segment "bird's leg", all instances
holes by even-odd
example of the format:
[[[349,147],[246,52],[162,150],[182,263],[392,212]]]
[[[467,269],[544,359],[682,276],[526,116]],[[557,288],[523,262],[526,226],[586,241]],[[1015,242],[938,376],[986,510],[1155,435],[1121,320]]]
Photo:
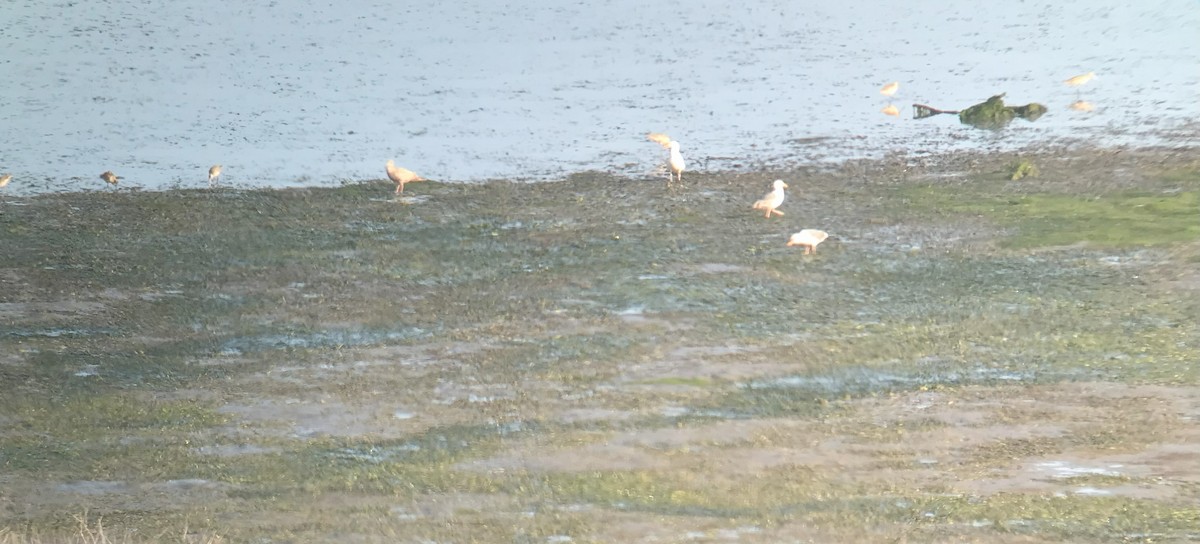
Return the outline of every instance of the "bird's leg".
[[[773,209],[769,211],[771,212],[782,216],[785,214],[783,212]]]
[[[766,218],[770,218],[771,214],[771,211],[768,207],[764,216]]]

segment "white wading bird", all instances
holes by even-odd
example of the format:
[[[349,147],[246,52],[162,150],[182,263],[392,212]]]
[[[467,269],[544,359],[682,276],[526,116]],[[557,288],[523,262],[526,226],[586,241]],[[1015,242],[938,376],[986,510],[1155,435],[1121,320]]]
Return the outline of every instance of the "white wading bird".
[[[766,218],[770,218],[772,213],[782,216],[784,213],[776,209],[782,204],[785,198],[784,189],[789,186],[782,180],[775,180],[773,183],[773,190],[765,195],[763,198],[755,202],[752,208],[758,210],[764,210]]]

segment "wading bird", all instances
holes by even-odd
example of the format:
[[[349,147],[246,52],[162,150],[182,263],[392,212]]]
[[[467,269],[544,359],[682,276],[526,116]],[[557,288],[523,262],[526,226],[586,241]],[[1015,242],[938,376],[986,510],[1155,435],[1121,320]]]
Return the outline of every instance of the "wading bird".
[[[773,190],[765,195],[764,198],[759,200],[754,203],[752,208],[758,210],[764,210],[766,218],[770,218],[772,213],[782,216],[784,213],[776,209],[782,204],[785,198],[784,189],[789,186],[782,180],[775,180],[773,183]]]
[[[900,111],[894,104],[889,104],[880,111],[888,116],[899,117]]]
[[[0,188],[7,186],[10,182],[12,178],[12,174],[5,174],[0,177]]]
[[[668,162],[671,171],[668,184],[677,177],[678,181],[682,182],[682,174],[685,168],[685,162],[679,150],[679,143],[675,141],[669,142],[670,156]]]
[[[104,171],[100,176],[100,178],[110,185],[116,186],[119,181],[119,177],[111,171]]]
[[[426,180],[410,170],[400,167],[394,166],[394,161],[389,159],[386,164],[386,169],[388,176],[393,182],[397,184],[397,188],[394,194],[399,194],[403,193],[404,184],[417,181],[422,181]]]
[[[880,93],[886,96],[890,97],[894,95],[898,91],[899,87],[899,82],[892,82],[885,85],[880,89]]]
[[[790,247],[793,246],[799,246],[804,247],[804,254],[815,253],[816,246],[825,240],[829,236],[826,232],[815,229],[804,229],[799,232],[792,234],[786,245]]]
[[[222,172],[222,165],[218,164],[211,167],[208,172],[210,186],[211,185],[215,184]]]
[[[1087,83],[1095,77],[1095,72],[1090,72],[1072,77],[1064,81],[1065,84],[1072,87],[1078,87]]]
[[[1076,111],[1085,112],[1090,112],[1094,110],[1094,106],[1090,103],[1086,101],[1082,100],[1077,100],[1070,104],[1069,108]]]

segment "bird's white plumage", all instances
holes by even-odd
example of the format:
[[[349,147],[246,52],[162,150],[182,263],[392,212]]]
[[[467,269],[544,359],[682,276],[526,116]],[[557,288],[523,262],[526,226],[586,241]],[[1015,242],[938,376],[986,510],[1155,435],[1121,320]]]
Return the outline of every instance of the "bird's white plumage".
[[[816,246],[825,240],[828,236],[826,232],[815,229],[804,229],[791,235],[786,246],[800,246],[805,248],[805,254],[816,251]]]
[[[679,150],[679,143],[676,141],[670,141],[669,146],[670,152],[670,156],[668,161],[673,177],[677,177],[680,182],[682,179],[682,173],[685,168],[685,162]]]
[[[782,204],[785,198],[784,189],[789,186],[782,180],[775,180],[773,183],[773,189],[762,198],[754,203],[753,209],[764,210],[765,216],[769,218],[772,213],[782,215],[784,214],[776,209]]]

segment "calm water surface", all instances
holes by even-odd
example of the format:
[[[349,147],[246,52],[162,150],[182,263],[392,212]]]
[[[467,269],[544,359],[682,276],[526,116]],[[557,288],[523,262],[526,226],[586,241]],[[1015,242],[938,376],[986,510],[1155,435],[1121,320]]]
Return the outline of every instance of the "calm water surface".
[[[206,186],[208,165],[222,163],[228,184],[251,186],[332,185],[344,180],[379,179],[388,157],[433,179],[464,181],[494,178],[542,179],[593,168],[646,178],[664,159],[663,151],[643,138],[647,131],[664,131],[677,138],[693,169],[744,169],[883,155],[889,152],[930,155],[965,148],[1001,149],[1064,143],[1191,145],[1200,103],[1200,5],[1193,0],[1084,0],[969,2],[801,2],[786,0],[655,2],[636,0],[597,2],[463,0],[415,4],[374,0],[253,2],[220,0],[201,3],[142,0],[57,1],[9,0],[0,7],[5,30],[0,36],[0,172],[15,173],[9,192],[106,189],[97,174],[114,169],[130,187]],[[965,127],[952,116],[913,120],[911,103],[954,109],[965,107],[1005,91],[1009,103],[1044,102],[1051,112],[1034,123],[1018,120],[999,133]],[[1063,79],[1091,70],[1099,77],[1078,90],[1065,87]],[[1096,105],[1092,113],[1071,112],[1066,106],[1080,97]],[[877,89],[895,79],[902,87],[889,102]],[[890,102],[901,108],[899,119],[879,112]]]

